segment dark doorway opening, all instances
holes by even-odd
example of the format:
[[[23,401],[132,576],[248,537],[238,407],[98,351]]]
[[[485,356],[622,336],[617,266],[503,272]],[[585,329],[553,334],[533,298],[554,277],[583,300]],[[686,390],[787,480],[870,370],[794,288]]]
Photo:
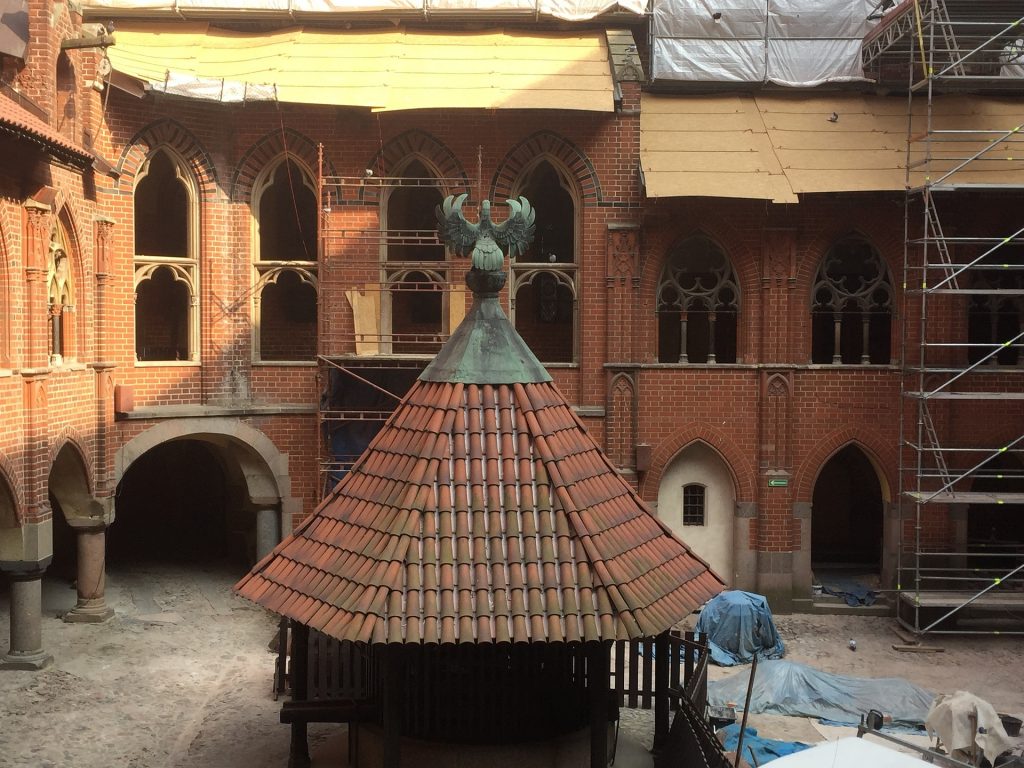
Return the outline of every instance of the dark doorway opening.
[[[249,558],[246,540],[253,537],[251,515],[232,514],[231,509],[241,509],[241,504],[232,504],[227,478],[216,449],[198,440],[170,441],[155,447],[136,460],[118,485],[116,501],[116,519],[108,530],[107,551],[109,564],[167,563],[219,564],[231,560],[233,565],[246,566]]]
[[[817,574],[821,569],[838,568],[855,568],[865,573],[879,571],[881,562],[883,523],[883,503],[881,487],[875,470],[868,458],[859,448],[850,445],[837,452],[823,467],[815,484],[812,500],[812,566]]]

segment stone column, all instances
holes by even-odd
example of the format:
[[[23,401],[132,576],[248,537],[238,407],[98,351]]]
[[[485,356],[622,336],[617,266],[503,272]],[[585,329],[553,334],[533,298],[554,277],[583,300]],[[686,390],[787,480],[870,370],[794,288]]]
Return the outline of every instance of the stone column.
[[[42,645],[41,614],[42,602],[41,579],[45,568],[35,570],[8,573],[10,581],[10,647],[8,653],[0,659],[0,669],[21,670],[39,670],[50,664],[53,660],[52,656],[44,652]]]
[[[102,523],[96,524],[80,525],[72,523],[77,536],[77,604],[73,609],[64,615],[64,621],[74,623],[98,623],[106,621],[114,615],[114,611],[105,602],[105,535],[106,525]]]
[[[279,524],[280,516],[276,506],[266,506],[257,508],[256,513],[256,558],[257,562],[263,559],[281,540],[281,536]]]

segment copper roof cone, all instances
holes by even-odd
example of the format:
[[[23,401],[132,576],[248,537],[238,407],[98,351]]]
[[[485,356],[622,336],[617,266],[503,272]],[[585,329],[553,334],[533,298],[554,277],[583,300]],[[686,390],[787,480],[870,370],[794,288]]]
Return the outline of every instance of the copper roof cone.
[[[505,272],[473,268],[466,278],[474,292],[474,306],[353,467],[311,516],[235,586],[241,596],[337,639],[371,643],[472,643],[597,641],[654,636],[667,630],[725,587],[721,580],[655,517],[602,452],[500,308],[497,297]]]

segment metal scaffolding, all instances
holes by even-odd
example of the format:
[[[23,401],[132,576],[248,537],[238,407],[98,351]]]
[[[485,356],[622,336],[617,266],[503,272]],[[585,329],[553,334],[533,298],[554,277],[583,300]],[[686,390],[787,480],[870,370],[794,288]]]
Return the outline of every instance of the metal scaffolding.
[[[879,3],[882,21],[863,44],[865,72],[885,89],[907,88],[908,109],[902,349],[903,375],[900,446],[900,533],[897,617],[914,634],[1003,632],[1024,635],[1024,534],[1024,487],[1024,176],[1019,171],[1024,148],[1024,109],[970,120],[949,118],[948,103],[954,93],[991,98],[1024,92],[1024,21],[1019,0],[909,0]],[[992,536],[979,538],[975,522],[1008,519],[992,527]],[[988,211],[1004,208],[1009,215],[987,216]]]
[[[463,279],[466,262],[451,260],[432,223],[423,217],[424,210],[432,218],[432,207],[422,205],[427,197],[470,192],[467,178],[446,178],[424,175],[421,164],[407,169],[408,173],[390,174],[386,168],[369,169],[361,176],[349,177],[326,174],[322,146],[318,166],[318,238],[321,296],[330,297],[334,305],[321,302],[318,358],[321,393],[318,411],[320,492],[323,497],[348,471],[407,392],[412,383],[461,320],[467,305]],[[410,214],[392,195],[401,190],[412,193],[417,227],[408,227]],[[391,224],[385,223],[390,202]],[[347,301],[346,311],[336,305]]]

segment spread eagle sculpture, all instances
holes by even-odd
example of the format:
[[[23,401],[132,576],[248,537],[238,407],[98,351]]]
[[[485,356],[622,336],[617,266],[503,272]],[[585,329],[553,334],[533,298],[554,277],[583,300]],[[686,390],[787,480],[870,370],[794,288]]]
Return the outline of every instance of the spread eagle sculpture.
[[[502,269],[505,250],[510,257],[524,253],[534,238],[535,228],[535,212],[526,197],[506,200],[512,214],[501,224],[495,225],[490,219],[490,200],[482,201],[479,223],[475,224],[466,220],[461,209],[468,195],[464,193],[458,196],[449,195],[435,210],[439,225],[438,229],[440,237],[460,256],[471,255],[472,266],[480,270],[493,271]]]

